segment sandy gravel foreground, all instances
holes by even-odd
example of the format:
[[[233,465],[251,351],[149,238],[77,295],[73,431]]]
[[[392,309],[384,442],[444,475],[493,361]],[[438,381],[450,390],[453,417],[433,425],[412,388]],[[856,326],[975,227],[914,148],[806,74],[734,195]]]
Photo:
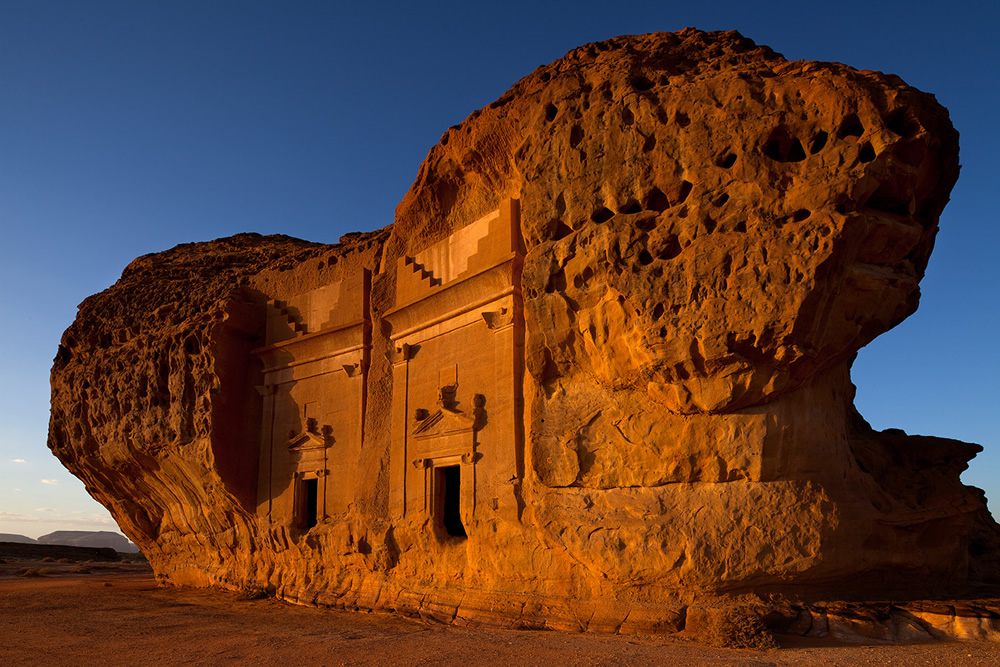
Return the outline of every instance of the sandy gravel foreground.
[[[294,606],[270,599],[249,600],[230,592],[157,587],[148,566],[125,564],[78,565],[24,562],[0,566],[0,665],[155,665],[170,664],[215,665],[228,663],[252,665],[299,662],[311,665],[543,665],[875,665],[1000,665],[1000,645],[974,642],[944,642],[905,646],[843,645],[831,641],[782,638],[783,648],[768,651],[730,650],[707,647],[683,636],[630,637],[536,631],[509,631],[450,627],[386,615],[333,611]],[[24,569],[48,570],[40,576],[19,576]]]

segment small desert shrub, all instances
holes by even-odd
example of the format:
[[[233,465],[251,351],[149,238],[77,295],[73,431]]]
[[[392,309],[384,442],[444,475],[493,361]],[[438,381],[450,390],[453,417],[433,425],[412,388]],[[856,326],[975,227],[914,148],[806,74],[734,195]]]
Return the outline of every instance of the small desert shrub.
[[[46,556],[41,559],[41,562],[55,562],[55,559],[50,556]]]
[[[66,564],[75,562],[74,560],[67,558],[61,558],[57,560],[60,563],[66,563]]]
[[[704,640],[711,645],[726,648],[737,648],[768,649],[777,648],[777,644],[771,632],[767,629],[760,616],[750,605],[735,605],[721,609],[710,616],[706,629]]]
[[[241,589],[241,594],[244,599],[249,600],[256,600],[265,599],[271,597],[267,590],[263,588],[255,586],[249,586]]]
[[[80,574],[88,574],[92,573],[92,569],[83,565],[78,565],[73,571]]]
[[[43,576],[43,570],[32,568],[24,568],[21,572],[19,576],[26,577],[38,577]]]

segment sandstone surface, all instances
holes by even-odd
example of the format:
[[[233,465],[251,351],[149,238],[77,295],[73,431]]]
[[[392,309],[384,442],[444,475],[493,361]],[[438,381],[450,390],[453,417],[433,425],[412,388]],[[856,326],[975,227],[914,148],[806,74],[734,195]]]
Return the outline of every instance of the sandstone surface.
[[[492,104],[447,131],[432,149],[388,228],[345,236],[334,246],[249,233],[137,258],[113,287],[86,300],[62,341],[53,369],[49,447],[109,510],[166,583],[260,589],[286,599],[319,605],[399,611],[457,623],[638,632],[681,628],[688,605],[723,594],[780,594],[804,601],[957,595],[1000,578],[1000,533],[979,490],[961,485],[959,475],[980,446],[942,438],[873,431],[854,408],[849,366],[857,350],[914,312],[941,210],[958,175],[958,137],[943,107],[894,76],[829,63],[791,62],[737,34],[686,30],[591,43],[528,75]]]

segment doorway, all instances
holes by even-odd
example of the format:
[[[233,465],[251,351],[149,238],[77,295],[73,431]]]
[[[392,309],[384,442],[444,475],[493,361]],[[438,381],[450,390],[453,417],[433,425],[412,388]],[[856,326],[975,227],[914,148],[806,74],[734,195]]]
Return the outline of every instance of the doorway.
[[[308,530],[318,524],[318,513],[319,487],[317,478],[307,479],[302,481],[302,494],[300,518],[303,529]]]
[[[436,506],[438,510],[438,525],[443,528],[446,534],[452,537],[468,537],[461,516],[461,468],[458,464],[450,466],[443,466],[436,469],[436,489],[437,493]]]

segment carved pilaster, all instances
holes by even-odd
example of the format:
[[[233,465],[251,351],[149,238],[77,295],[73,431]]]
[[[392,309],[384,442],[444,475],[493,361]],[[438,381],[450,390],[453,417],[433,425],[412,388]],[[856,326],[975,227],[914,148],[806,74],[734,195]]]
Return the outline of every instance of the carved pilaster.
[[[407,483],[406,464],[408,458],[408,439],[407,418],[409,411],[408,403],[409,361],[412,355],[411,347],[407,344],[400,344],[386,353],[387,360],[392,364],[393,388],[390,452],[390,505],[392,513],[401,518],[406,516]]]
[[[255,389],[263,399],[259,448],[257,491],[257,511],[259,515],[266,516],[269,520],[272,509],[271,489],[272,477],[272,451],[274,420],[274,401],[277,385],[273,384],[255,385]]]

